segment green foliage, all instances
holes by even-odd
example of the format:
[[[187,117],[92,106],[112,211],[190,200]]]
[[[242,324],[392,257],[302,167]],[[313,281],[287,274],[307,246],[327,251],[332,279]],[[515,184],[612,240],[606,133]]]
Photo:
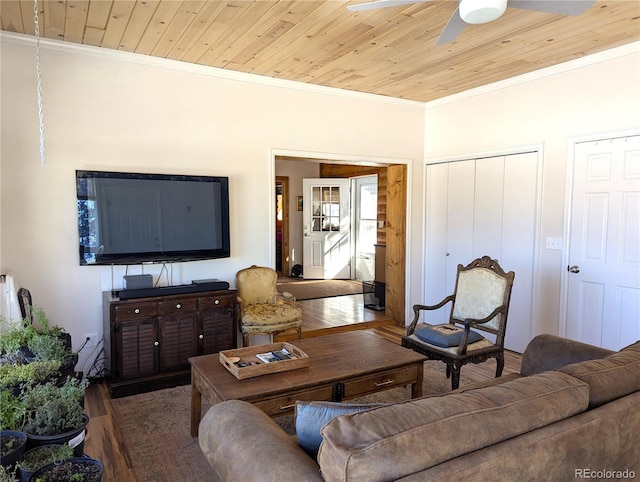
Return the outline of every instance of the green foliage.
[[[27,383],[27,384],[44,382],[48,378],[58,372],[62,364],[59,360],[48,360],[44,359],[21,365],[10,365],[8,364],[0,365],[0,388],[10,388]]]
[[[74,457],[74,450],[67,444],[55,445],[45,445],[36,447],[28,451],[19,461],[19,467],[25,470],[34,471],[51,463]]]
[[[63,386],[59,387],[51,382],[30,386],[22,393],[21,397],[27,409],[24,431],[37,435],[51,435],[63,433],[72,430],[81,426],[83,422],[83,411],[82,407],[84,395],[88,382],[69,377]]]
[[[58,361],[62,364],[66,362],[72,355],[71,351],[67,349],[64,340],[57,335],[39,333],[33,337],[28,345],[29,349],[34,353],[36,360],[53,360]]]
[[[26,414],[26,407],[23,400],[15,395],[9,390],[4,390],[0,390],[0,429],[5,430],[9,430],[20,431],[24,423],[24,419]]]
[[[0,338],[0,353],[12,353],[22,347],[29,346],[35,337],[39,335],[52,335],[57,337],[64,332],[63,329],[57,326],[51,326],[44,312],[41,308],[33,308],[32,311],[34,321],[33,325],[28,318],[16,323],[9,323],[4,320],[2,324],[3,328]]]
[[[19,479],[16,472],[17,472],[15,468],[13,469],[8,469],[10,468],[4,466],[0,466],[0,482],[19,482]]]
[[[51,328],[42,309],[33,310],[35,320],[33,325],[26,319],[18,323],[11,323],[4,328],[0,337],[0,352],[4,354],[0,355],[0,388],[16,388],[24,384],[41,383],[58,374],[62,366],[71,366],[74,362],[75,354],[70,350],[62,337],[63,331],[57,327]],[[30,353],[24,349],[29,348]]]
[[[25,319],[22,323],[10,325],[6,328],[0,337],[0,352],[7,353],[13,353],[22,347],[27,346],[32,339],[37,333],[36,328],[27,321]]]

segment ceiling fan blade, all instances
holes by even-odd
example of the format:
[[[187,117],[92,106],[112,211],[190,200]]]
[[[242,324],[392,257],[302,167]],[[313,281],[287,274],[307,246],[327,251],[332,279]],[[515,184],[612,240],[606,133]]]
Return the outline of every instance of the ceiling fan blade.
[[[352,5],[347,6],[347,9],[351,11],[360,11],[405,5],[420,3],[433,0],[378,0],[371,2]]]
[[[593,6],[596,2],[596,0],[509,0],[508,5],[510,7],[565,15],[577,16],[583,13]]]
[[[440,45],[452,42],[464,29],[467,25],[460,16],[458,7],[455,11],[444,28],[435,44]]]

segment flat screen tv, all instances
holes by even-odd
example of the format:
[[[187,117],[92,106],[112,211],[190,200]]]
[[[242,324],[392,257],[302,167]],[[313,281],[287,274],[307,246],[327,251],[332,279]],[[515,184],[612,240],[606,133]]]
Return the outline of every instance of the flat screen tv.
[[[131,173],[76,170],[76,180],[80,265],[138,264],[153,262],[178,262],[230,257],[228,177]]]

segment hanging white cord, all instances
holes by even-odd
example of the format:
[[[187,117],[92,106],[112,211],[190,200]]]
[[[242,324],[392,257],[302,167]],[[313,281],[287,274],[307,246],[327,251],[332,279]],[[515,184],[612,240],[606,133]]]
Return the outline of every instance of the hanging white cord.
[[[45,166],[46,162],[45,149],[44,126],[43,100],[42,97],[42,80],[41,76],[40,53],[39,49],[40,45],[39,17],[38,12],[38,0],[34,0],[34,23],[36,46],[36,62],[37,84],[37,97],[39,121],[40,160],[41,166]]]

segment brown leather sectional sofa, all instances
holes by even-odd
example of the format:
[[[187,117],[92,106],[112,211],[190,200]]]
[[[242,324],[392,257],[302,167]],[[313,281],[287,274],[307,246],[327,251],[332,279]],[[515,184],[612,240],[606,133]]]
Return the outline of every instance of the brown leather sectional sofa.
[[[249,403],[238,401],[223,402],[212,407],[200,423],[199,440],[201,448],[221,481],[290,481],[339,480],[362,481],[489,480],[493,481],[590,480],[627,480],[640,477],[640,342],[615,352],[550,335],[539,335],[531,341],[523,355],[521,372],[469,386],[447,394],[421,398],[336,417],[321,429],[323,441],[316,461],[300,448],[295,438],[289,436],[269,417]]]

